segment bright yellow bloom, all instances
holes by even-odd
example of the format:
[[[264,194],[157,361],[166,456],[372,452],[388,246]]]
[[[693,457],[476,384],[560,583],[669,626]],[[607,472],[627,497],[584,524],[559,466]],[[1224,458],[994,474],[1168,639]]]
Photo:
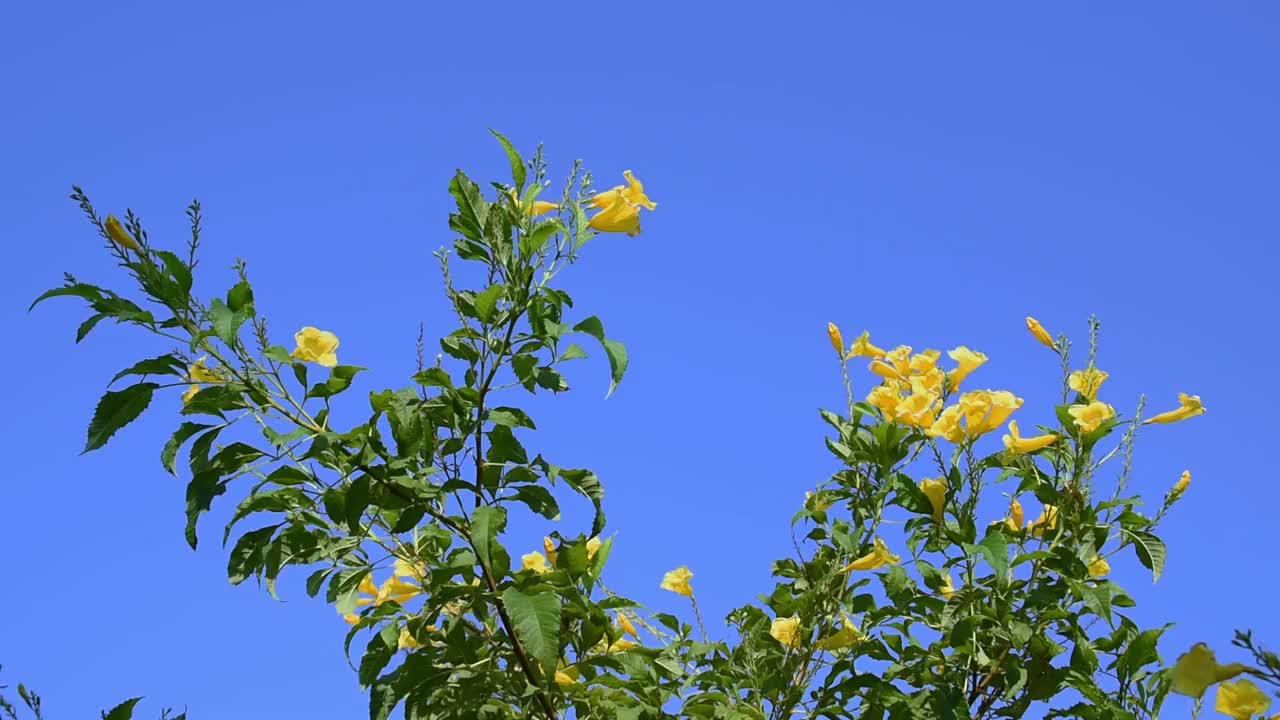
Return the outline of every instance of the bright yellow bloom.
[[[611,206],[620,197],[634,205],[639,206],[651,211],[656,209],[656,204],[648,198],[644,191],[643,185],[629,170],[623,172],[628,185],[624,186],[619,185],[593,196],[588,203],[589,207],[604,208]]]
[[[1033,537],[1042,537],[1046,530],[1052,530],[1057,527],[1058,517],[1058,509],[1056,506],[1045,504],[1039,517],[1027,524],[1027,529]]]
[[[910,357],[908,366],[910,371],[915,374],[923,374],[935,368],[937,360],[940,356],[940,351],[931,349],[927,349]]]
[[[1224,682],[1219,685],[1215,701],[1215,710],[1220,713],[1231,716],[1237,720],[1249,720],[1255,715],[1264,713],[1268,708],[1271,702],[1270,697],[1246,677],[1232,682]]]
[[[1079,393],[1091,402],[1095,400],[1099,389],[1103,382],[1109,377],[1108,373],[1093,367],[1083,370],[1073,371],[1068,378],[1068,385],[1070,389]]]
[[[637,629],[627,616],[620,612],[617,615],[618,626],[623,630],[624,634],[628,634],[638,639],[639,638]]]
[[[139,251],[140,247],[134,239],[125,229],[119,221],[114,215],[108,215],[105,221],[105,229],[108,236],[112,241],[121,246],[131,250]]]
[[[623,652],[631,649],[637,646],[636,642],[622,638],[617,639],[607,648],[606,652],[609,653]]]
[[[1179,393],[1180,407],[1174,410],[1158,414],[1145,421],[1147,423],[1170,423],[1186,419],[1201,414],[1205,412],[1199,396],[1191,396],[1185,393]]]
[[[296,347],[292,353],[292,357],[304,362],[314,362],[326,367],[334,367],[337,363],[336,350],[340,342],[334,333],[308,326],[303,328],[295,334]]]
[[[1059,436],[1053,434],[1046,434],[1024,438],[1019,433],[1017,421],[1009,421],[1009,434],[1002,437],[1005,448],[1014,453],[1028,453],[1040,450],[1056,442]]]
[[[420,562],[411,562],[398,558],[394,561],[393,573],[396,577],[414,580],[420,583],[424,581],[427,570],[425,563]]]
[[[551,564],[555,563],[557,559],[556,547],[553,541],[550,537],[544,536],[543,540],[543,544],[546,556]]]
[[[784,646],[792,648],[798,646],[800,640],[799,633],[799,617],[792,617],[790,618],[775,618],[772,622],[770,631],[770,635]]]
[[[822,650],[832,651],[843,649],[851,646],[859,640],[859,634],[856,626],[848,616],[842,612],[841,617],[842,626],[838,631],[824,639],[818,640],[817,647]]]
[[[1000,427],[1014,411],[1021,407],[1024,401],[1008,391],[977,390],[964,393],[957,401],[964,421],[964,432],[970,439]]]
[[[935,521],[941,523],[943,519],[947,489],[947,482],[945,478],[929,479],[920,480],[919,487],[928,499],[932,508],[932,516]]]
[[[1114,408],[1110,405],[1099,401],[1094,401],[1086,405],[1074,405],[1068,408],[1068,412],[1074,419],[1075,424],[1082,434],[1087,434],[1094,431],[1105,422],[1115,416]]]
[[[886,417],[892,417],[897,406],[900,401],[900,396],[897,388],[887,383],[874,387],[867,397],[867,402],[882,411]]]
[[[872,344],[869,339],[869,331],[864,330],[853,342],[846,357],[851,358],[855,356],[860,356],[873,359],[886,357],[886,351]]]
[[[400,629],[398,640],[398,649],[403,650],[421,648],[422,644],[415,639],[406,627]]]
[[[539,200],[535,200],[525,209],[525,213],[530,216],[537,216],[552,210],[559,210],[560,204]]]
[[[554,679],[557,684],[568,685],[576,683],[580,674],[578,669],[573,666],[562,666],[555,672]]]
[[[405,582],[392,575],[378,589],[374,605],[378,605],[390,601],[402,604],[415,597],[422,594],[422,589],[420,585]]]
[[[687,567],[683,566],[666,573],[660,585],[660,588],[666,590],[692,598],[693,592],[689,582],[694,575]]]
[[[901,377],[905,377],[910,374],[910,357],[912,349],[910,346],[901,345],[886,353],[885,359],[897,372]]]
[[[1088,566],[1088,572],[1091,576],[1098,577],[1104,577],[1110,573],[1111,568],[1107,560],[1097,555],[1092,562]]]
[[[367,598],[363,597],[359,597],[355,603],[357,607],[376,603],[379,595],[379,588],[374,584],[371,573],[365,575],[362,579],[358,587],[358,592],[372,596]]]
[[[971,350],[965,346],[960,346],[948,352],[948,356],[957,363],[958,367],[949,374],[949,384],[952,391],[956,390],[964,379],[973,371],[988,361],[986,354]]]
[[[531,571],[542,575],[551,569],[545,556],[540,552],[535,552],[537,551],[522,555],[522,570]]]
[[[1189,470],[1184,470],[1180,477],[1171,490],[1171,495],[1178,496],[1185,492],[1189,485],[1191,480],[1191,474]]]
[[[1021,532],[1024,519],[1024,511],[1019,501],[1016,498],[1012,498],[1010,504],[1009,516],[1004,521],[1005,527],[1013,533],[1017,533]]]
[[[913,393],[923,393],[937,396],[941,395],[945,374],[941,369],[934,367],[923,373],[914,375],[909,378],[909,382]]]
[[[197,393],[201,390],[201,385],[193,384],[181,395],[181,399],[184,405],[192,400]]]
[[[914,393],[897,403],[893,411],[893,418],[900,423],[910,426],[925,428],[931,427],[934,422],[937,409],[936,402],[936,396],[926,393]]]
[[[223,382],[222,378],[213,371],[206,367],[207,356],[203,356],[189,366],[188,377],[192,382],[199,383],[214,383]]]
[[[1033,335],[1039,341],[1052,349],[1057,349],[1052,337],[1048,331],[1033,317],[1027,316],[1026,323],[1027,328]]]
[[[900,381],[904,380],[904,376],[900,373],[891,365],[883,361],[877,359],[872,361],[869,366],[869,370],[875,374],[887,380]]]
[[[846,572],[854,570],[865,571],[877,569],[886,565],[899,563],[901,557],[891,553],[882,539],[878,537],[874,541],[874,546],[871,552],[855,560],[842,569]]]
[[[589,560],[595,557],[603,542],[597,537],[591,537],[586,543],[586,548]]]
[[[612,204],[591,217],[588,224],[591,228],[601,232],[621,232],[631,236],[640,234],[640,225],[639,208],[629,202],[622,196],[618,196]]]
[[[950,405],[943,410],[925,433],[931,437],[941,437],[953,443],[961,443],[965,438],[965,433],[960,423],[961,417],[961,409],[959,405]]]
[[[1197,698],[1201,697],[1210,685],[1233,678],[1250,669],[1246,666],[1239,663],[1232,663],[1225,665],[1218,665],[1214,652],[1204,643],[1196,643],[1189,651],[1179,656],[1174,666],[1171,677],[1171,692]]]
[[[827,328],[830,341],[833,347],[837,353],[843,355],[844,351],[843,341],[841,332],[836,324],[829,322]]]
[[[361,618],[358,614],[349,613],[342,616],[345,622],[349,624],[354,625],[360,622]]]
[[[943,582],[939,589],[940,594],[946,599],[949,600],[954,596],[955,590],[951,573],[948,570],[943,576]]]

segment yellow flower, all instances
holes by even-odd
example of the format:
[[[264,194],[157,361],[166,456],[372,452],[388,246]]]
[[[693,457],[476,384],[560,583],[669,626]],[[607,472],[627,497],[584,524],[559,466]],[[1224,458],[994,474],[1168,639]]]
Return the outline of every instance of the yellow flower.
[[[624,638],[620,638],[616,640],[608,647],[606,652],[610,653],[623,652],[631,649],[637,646],[637,643]]]
[[[292,357],[304,362],[314,362],[326,367],[334,367],[337,363],[336,350],[340,342],[334,333],[320,330],[308,325],[295,334],[296,347],[292,353]]]
[[[139,251],[140,247],[134,239],[125,229],[114,215],[108,215],[105,221],[105,229],[108,236],[115,243],[125,248]]]
[[[884,413],[886,417],[892,417],[897,406],[900,401],[899,392],[897,388],[889,384],[882,384],[872,389],[867,398],[867,402],[879,409]]]
[[[1147,423],[1170,423],[1186,419],[1201,414],[1205,412],[1199,396],[1191,396],[1185,393],[1179,393],[1180,407],[1174,410],[1158,414],[1145,421]]]
[[[1040,450],[1056,442],[1059,436],[1053,434],[1046,434],[1024,438],[1020,436],[1016,421],[1009,421],[1009,434],[1002,437],[1005,448],[1014,453],[1028,453]]]
[[[904,380],[904,376],[900,373],[892,366],[883,361],[877,359],[872,361],[869,366],[869,370],[875,374],[887,380],[900,381]]]
[[[964,432],[970,439],[1000,427],[1016,409],[1023,405],[1023,400],[1008,391],[999,391],[979,390],[967,392],[960,396],[958,403],[965,427]]]
[[[906,425],[924,428],[931,427],[935,420],[936,408],[936,396],[926,393],[914,393],[902,400],[894,407],[893,418],[897,421]]]
[[[359,615],[351,613],[349,613],[342,616],[345,622],[349,624],[354,625],[358,623],[361,619]]]
[[[600,208],[606,208],[612,206],[618,198],[622,198],[631,204],[642,207],[651,211],[656,209],[656,204],[649,199],[644,191],[643,185],[628,169],[623,173],[628,185],[624,186],[619,185],[593,196],[588,203],[589,207]]]
[[[556,563],[557,555],[555,545],[553,541],[550,537],[544,536],[543,540],[543,544],[547,559],[552,564]]]
[[[943,582],[939,589],[940,594],[946,599],[949,600],[954,596],[955,590],[951,573],[948,570],[943,576]]]
[[[398,649],[403,650],[421,648],[422,644],[415,639],[406,627],[400,629],[398,640]]]
[[[799,633],[799,617],[792,617],[790,618],[777,618],[772,621],[770,635],[784,646],[792,648],[798,646],[800,640]]]
[[[619,612],[617,615],[618,626],[623,630],[624,634],[628,634],[638,639],[638,632],[635,626],[625,614]]]
[[[958,364],[957,368],[949,374],[949,384],[952,391],[956,390],[964,379],[973,371],[988,361],[986,354],[971,350],[965,346],[960,346],[948,352],[948,356]]]
[[[640,234],[640,225],[639,210],[637,206],[630,203],[622,196],[618,196],[612,204],[591,217],[588,224],[591,228],[601,232],[621,232],[631,236]]]
[[[1233,678],[1250,669],[1246,666],[1239,663],[1231,663],[1227,665],[1218,665],[1214,652],[1204,643],[1196,643],[1189,651],[1179,656],[1174,666],[1171,677],[1171,692],[1197,698],[1201,697],[1210,685]]]
[[[559,210],[560,204],[539,200],[535,200],[525,209],[525,213],[530,216],[537,216],[552,210]]]
[[[522,569],[540,574],[544,574],[550,570],[547,559],[542,553],[537,551],[522,555]]]
[[[393,575],[386,580],[378,589],[374,605],[379,605],[392,600],[400,605],[423,593],[419,585],[404,582]]]
[[[365,575],[362,579],[358,587],[358,592],[372,596],[367,598],[363,597],[359,597],[355,603],[357,607],[376,603],[379,592],[379,588],[374,584],[371,573]]]
[[[942,437],[951,442],[956,443],[962,442],[965,437],[964,431],[960,424],[961,416],[961,409],[959,405],[950,405],[943,410],[925,433],[931,437]]]
[[[819,640],[816,646],[822,650],[833,651],[849,647],[858,641],[859,634],[856,626],[848,616],[842,612],[841,617],[842,624],[841,629],[826,638]]]
[[[873,359],[886,357],[886,351],[872,344],[869,339],[869,331],[864,331],[854,340],[846,357],[851,358],[857,356],[867,357]]]
[[[1024,519],[1024,512],[1022,506],[1016,498],[1012,498],[1010,504],[1009,516],[1004,521],[1005,527],[1015,534],[1021,532]]]
[[[222,382],[222,378],[213,371],[206,367],[207,356],[203,356],[189,366],[188,376],[191,381],[197,383],[215,383]]]
[[[1070,389],[1079,393],[1091,402],[1095,400],[1099,389],[1103,382],[1109,377],[1108,373],[1093,367],[1084,370],[1074,371],[1068,376],[1068,385]]]
[[[940,356],[940,351],[931,349],[927,349],[910,357],[908,366],[911,373],[922,374],[934,369],[937,361]]]
[[[576,667],[572,666],[562,666],[555,672],[554,679],[557,684],[568,685],[576,683],[580,673]]]
[[[201,385],[193,384],[181,395],[181,399],[184,405],[190,401],[201,389]]]
[[[941,395],[945,373],[941,370],[935,367],[923,373],[910,376],[909,381],[912,392],[917,393],[924,393],[936,396]]]
[[[1057,527],[1058,517],[1058,509],[1056,506],[1045,504],[1039,517],[1027,524],[1027,530],[1035,537],[1042,537],[1046,530],[1052,530]]]
[[[1179,496],[1187,490],[1191,480],[1191,474],[1189,470],[1184,470],[1179,479],[1172,488],[1171,493],[1172,496]]]
[[[425,563],[419,562],[410,562],[400,558],[397,558],[394,563],[393,572],[396,577],[411,579],[421,583],[425,578],[427,570]]]
[[[1114,408],[1110,405],[1097,400],[1085,405],[1074,405],[1068,408],[1068,412],[1074,419],[1075,424],[1082,434],[1087,434],[1093,432],[1106,421],[1114,417],[1115,413]]]
[[[659,588],[666,590],[692,598],[693,592],[689,582],[694,575],[687,567],[682,566],[674,570],[670,571],[665,574]]]
[[[846,572],[853,570],[865,571],[877,569],[886,565],[898,563],[901,557],[891,553],[882,539],[878,537],[874,541],[874,546],[871,552],[855,560],[842,569]]]
[[[1027,316],[1026,323],[1027,328],[1033,335],[1039,341],[1052,349],[1057,349],[1052,337],[1048,331],[1033,317]]]
[[[1104,577],[1110,573],[1111,568],[1107,560],[1099,556],[1095,556],[1093,560],[1088,566],[1088,572],[1091,576],[1098,577]]]
[[[1237,720],[1249,720],[1255,715],[1264,713],[1268,708],[1271,701],[1269,696],[1260,689],[1250,680],[1246,678],[1231,682],[1223,682],[1218,688],[1215,701],[1215,710],[1220,713],[1231,716]]]
[[[906,377],[910,372],[910,357],[912,349],[910,346],[901,345],[886,353],[885,359],[901,377]]]
[[[829,322],[827,328],[830,341],[833,347],[837,353],[843,355],[843,341],[841,332],[836,324]]]
[[[943,520],[943,516],[947,491],[947,482],[945,478],[922,479],[919,484],[920,489],[927,497],[932,508],[932,516],[935,521],[941,523]]]
[[[586,546],[588,557],[588,559],[593,559],[603,542],[597,537],[592,537],[587,541]]]

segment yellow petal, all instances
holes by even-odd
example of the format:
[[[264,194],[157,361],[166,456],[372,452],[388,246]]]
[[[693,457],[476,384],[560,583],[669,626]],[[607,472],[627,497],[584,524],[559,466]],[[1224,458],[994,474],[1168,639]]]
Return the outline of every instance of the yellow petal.
[[[771,625],[770,634],[773,638],[787,647],[796,647],[799,643],[799,617],[792,617],[790,618],[777,618],[773,620]]]
[[[140,247],[134,239],[125,229],[119,221],[114,215],[108,215],[104,224],[107,235],[112,241],[121,246],[131,250],[139,251]]]
[[[181,395],[181,399],[184,405],[194,398],[195,396],[201,389],[200,385],[193,384]]]
[[[1171,490],[1171,495],[1178,496],[1185,492],[1191,481],[1191,474],[1189,470],[1184,470],[1180,477]]]
[[[544,550],[547,558],[551,564],[556,563],[557,558],[556,547],[553,541],[550,537],[544,536],[543,541]]]
[[[1088,566],[1088,572],[1091,576],[1098,577],[1103,577],[1110,573],[1111,568],[1107,560],[1101,557],[1096,557]]]
[[[291,356],[303,362],[314,362],[323,366],[332,367],[337,364],[336,350],[339,345],[339,340],[334,333],[308,326],[303,328],[295,334],[296,346]]]
[[[1052,337],[1048,331],[1033,317],[1027,316],[1026,323],[1027,328],[1033,335],[1039,341],[1052,349],[1057,349]]]
[[[1161,413],[1145,421],[1147,423],[1170,423],[1190,418],[1205,412],[1199,396],[1192,396],[1185,393],[1179,393],[1180,407],[1174,410]]]
[[[693,592],[689,582],[693,574],[687,567],[682,566],[665,574],[659,588],[666,590],[692,598]]]
[[[1052,530],[1057,527],[1058,515],[1058,507],[1046,504],[1043,508],[1042,513],[1034,520],[1027,524],[1027,529],[1033,537],[1042,537],[1046,530]]]
[[[932,508],[932,517],[937,522],[942,523],[947,489],[947,482],[945,478],[922,479],[919,484],[921,490],[927,497]]]
[[[1058,436],[1054,434],[1046,434],[1024,438],[1020,436],[1016,421],[1010,421],[1008,426],[1010,433],[1002,437],[1005,448],[1009,451],[1015,453],[1029,453],[1038,451],[1052,444],[1058,440]]]
[[[637,206],[632,204],[623,196],[619,195],[612,204],[591,217],[588,224],[591,228],[601,232],[619,232],[634,236],[640,233],[640,225],[639,210]]]
[[[630,202],[651,211],[656,210],[656,203],[650,200],[645,193],[643,185],[632,173],[630,170],[625,170],[623,174],[628,183],[626,188],[622,192],[625,198]]]
[[[958,367],[949,374],[949,388],[954,391],[967,376],[976,369],[987,362],[987,356],[983,353],[971,350],[964,346],[960,346],[948,352],[948,357],[957,362]]]
[[[540,574],[544,574],[550,570],[547,558],[540,552],[535,552],[537,551],[522,555],[522,569]]]
[[[878,537],[874,540],[873,551],[855,560],[842,569],[847,572],[853,570],[864,571],[877,569],[886,565],[895,564],[900,561],[900,556],[891,553],[882,539]]]
[[[1101,385],[1109,376],[1106,372],[1093,367],[1084,370],[1072,372],[1068,378],[1068,385],[1070,389],[1079,393],[1091,402],[1096,399],[1097,392]]]
[[[833,347],[837,353],[843,355],[844,351],[843,341],[840,329],[834,323],[828,322],[827,329],[830,341]]]
[[[1093,432],[1105,422],[1115,416],[1115,412],[1112,406],[1100,401],[1094,401],[1086,405],[1074,405],[1068,408],[1068,412],[1074,420],[1074,422],[1080,433],[1085,434]]]
[[[423,646],[414,638],[407,628],[401,628],[398,639],[398,648],[402,650],[409,649],[415,649]]]
[[[592,537],[587,541],[586,546],[588,557],[588,559],[592,559],[596,554],[602,545],[602,541],[597,537]]]
[[[943,582],[939,589],[940,594],[946,599],[949,600],[954,596],[955,592],[951,573],[948,571],[943,576]]]
[[[1264,713],[1270,705],[1271,698],[1246,677],[1232,682],[1223,682],[1218,688],[1215,701],[1215,710],[1238,720],[1249,720],[1255,715]]]
[[[525,210],[526,214],[530,216],[537,216],[552,210],[558,210],[561,205],[547,201],[535,200]]]
[[[843,649],[851,646],[857,642],[859,638],[857,627],[847,615],[841,612],[842,624],[840,630],[824,639],[818,641],[817,645],[819,649],[830,651]]]
[[[638,633],[635,626],[625,614],[619,612],[617,615],[618,626],[623,630],[624,634],[628,634],[638,639]]]
[[[872,344],[869,339],[869,331],[864,330],[854,341],[846,357],[851,358],[857,356],[867,357],[873,359],[886,357],[886,351]]]

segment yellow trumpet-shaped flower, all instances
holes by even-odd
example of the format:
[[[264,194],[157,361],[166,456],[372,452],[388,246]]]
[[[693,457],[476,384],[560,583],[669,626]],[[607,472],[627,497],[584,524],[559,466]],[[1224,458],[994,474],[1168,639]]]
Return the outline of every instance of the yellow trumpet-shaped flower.
[[[1004,521],[1005,528],[1014,533],[1021,533],[1024,520],[1024,511],[1019,501],[1014,497],[1010,502],[1009,516]]]
[[[912,393],[926,394],[934,396],[941,396],[945,374],[941,369],[934,367],[923,373],[913,375],[908,378]]]
[[[1194,396],[1179,392],[1180,407],[1174,410],[1158,414],[1148,419],[1144,423],[1172,423],[1205,413],[1205,409],[1202,404],[1199,396]]]
[[[817,646],[820,650],[833,651],[847,648],[859,641],[859,633],[857,627],[849,616],[841,612],[841,628],[833,634],[818,641]]]
[[[337,365],[336,350],[339,344],[339,338],[333,333],[308,326],[303,328],[295,334],[296,347],[291,354],[294,358],[304,362],[314,362],[326,367],[333,367]]]
[[[1074,405],[1068,408],[1068,412],[1074,420],[1074,422],[1080,433],[1085,434],[1093,432],[1105,422],[1115,416],[1115,411],[1112,406],[1100,401],[1093,401],[1086,405]]]
[[[869,365],[869,370],[873,373],[887,380],[896,381],[905,381],[905,376],[898,371],[895,367],[881,360],[877,359],[872,361]]]
[[[1264,713],[1270,705],[1271,698],[1246,677],[1239,680],[1221,683],[1218,688],[1214,707],[1217,712],[1230,716],[1236,720],[1251,720],[1254,716]]]
[[[775,618],[772,622],[770,630],[770,635],[776,640],[785,646],[791,648],[797,647],[800,641],[799,632],[799,624],[800,622],[798,617],[793,617],[789,618]]]
[[[1204,642],[1194,644],[1188,651],[1177,658],[1171,676],[1171,692],[1197,698],[1202,697],[1210,685],[1233,678],[1251,669],[1241,663],[1232,663],[1225,665],[1218,665],[1214,652]]]
[[[1005,448],[1014,453],[1029,453],[1038,451],[1056,442],[1059,436],[1053,434],[1046,434],[1024,438],[1019,433],[1017,421],[1009,421],[1009,433],[1002,437]]]
[[[419,583],[423,582],[426,576],[427,570],[425,563],[419,562],[412,562],[398,557],[394,562],[393,573],[396,577],[410,579]]]
[[[896,421],[909,426],[928,428],[934,423],[937,410],[936,402],[938,397],[926,392],[917,392],[899,401],[894,408],[892,416]]]
[[[1171,491],[1171,496],[1179,496],[1186,491],[1191,481],[1191,474],[1189,470],[1184,470],[1178,480],[1174,485]]]
[[[536,551],[522,555],[521,559],[522,563],[522,570],[531,571],[540,574],[544,574],[551,569],[545,556],[540,552]]]
[[[535,200],[525,209],[525,213],[530,216],[537,216],[543,214],[552,210],[556,210],[560,209],[560,205],[549,201]]]
[[[885,360],[897,372],[899,376],[905,378],[911,373],[910,360],[912,350],[911,346],[901,345],[886,353]]]
[[[947,489],[947,482],[945,478],[937,478],[935,479],[922,479],[919,484],[920,489],[929,500],[932,510],[932,516],[935,521],[941,523],[943,519]]]
[[[405,582],[392,575],[378,589],[375,605],[380,605],[390,600],[402,605],[413,598],[423,593],[420,585]]]
[[[945,407],[926,432],[930,437],[941,437],[953,443],[959,443],[965,440],[965,432],[961,424],[962,414],[961,408],[958,404]]]
[[[617,620],[619,627],[623,630],[624,634],[630,635],[638,639],[639,638],[637,629],[628,617],[623,613],[619,612],[617,615]]]
[[[1070,389],[1082,395],[1091,402],[1095,400],[1099,389],[1103,382],[1109,377],[1108,373],[1093,367],[1072,372],[1068,377],[1068,385]]]
[[[627,651],[633,648],[637,647],[637,643],[633,641],[624,638],[620,638],[609,645],[606,651],[608,653],[614,653]]]
[[[830,321],[827,326],[828,335],[831,343],[836,352],[843,356],[844,350],[842,335],[838,326]]]
[[[877,569],[890,564],[896,564],[901,560],[900,556],[891,553],[882,539],[878,537],[874,540],[873,551],[855,560],[842,569],[846,572],[854,570],[865,571]]]
[[[1047,504],[1043,507],[1041,515],[1027,525],[1027,529],[1030,534],[1035,537],[1042,537],[1045,531],[1056,529],[1058,521],[1058,509],[1056,506]]]
[[[659,588],[666,590],[692,598],[693,592],[689,581],[693,577],[693,573],[686,566],[681,566],[665,574]]]
[[[421,648],[422,644],[415,639],[406,627],[400,629],[398,640],[398,649],[403,650]]]
[[[614,204],[619,197],[632,204],[651,211],[656,210],[656,203],[650,200],[645,193],[643,184],[635,177],[629,169],[623,173],[628,184],[625,186],[619,185],[593,196],[588,203],[589,207],[600,208],[607,208]]]
[[[378,601],[379,589],[377,585],[373,582],[372,574],[366,574],[361,580],[358,586],[358,591],[371,597],[358,597],[355,603],[358,607],[370,604],[374,604]]]
[[[975,438],[1003,425],[1010,415],[1023,404],[1023,400],[1008,391],[977,390],[964,393],[957,401],[964,424],[965,435],[970,438]]]
[[[860,356],[872,359],[882,358],[886,356],[886,351],[872,344],[869,339],[869,331],[864,330],[853,342],[846,357],[851,358],[856,356]]]
[[[1055,343],[1049,332],[1033,317],[1027,316],[1026,323],[1027,328],[1037,340],[1052,349],[1056,349]]]
[[[892,418],[896,408],[901,399],[898,388],[892,384],[886,383],[877,386],[870,391],[866,399],[868,403],[882,411],[887,418]]]
[[[580,675],[579,671],[576,667],[569,665],[564,665],[563,662],[554,675],[554,680],[557,684],[564,685],[568,685],[575,684]]]
[[[189,366],[188,373],[188,377],[192,382],[199,383],[214,383],[223,382],[223,378],[212,370],[206,367],[207,356],[202,356]]]
[[[927,349],[910,357],[908,363],[909,371],[914,374],[923,374],[933,370],[936,366],[937,361],[940,356],[940,351],[931,349]]]
[[[556,547],[553,540],[550,537],[544,536],[543,541],[543,547],[550,564],[555,564],[557,559]]]
[[[972,372],[987,362],[988,358],[985,354],[971,350],[965,346],[959,346],[948,352],[948,356],[959,365],[949,373],[949,386],[952,391],[956,390],[964,379]]]
[[[613,203],[591,217],[588,224],[591,228],[601,232],[620,232],[632,236],[638,235],[641,229],[640,225],[639,208],[628,201],[622,196],[618,196]]]
[[[140,247],[133,237],[128,233],[119,221],[114,215],[108,215],[104,224],[106,233],[111,240],[122,247],[136,251],[140,251]]]
[[[349,613],[342,616],[345,622],[351,625],[359,624],[361,618],[358,614]]]
[[[1104,577],[1110,573],[1111,568],[1107,560],[1097,555],[1088,566],[1088,574],[1094,577]]]
[[[182,393],[181,398],[184,405],[192,400],[201,389],[201,386],[197,384],[191,384],[187,390]]]
[[[948,571],[943,574],[943,582],[939,589],[939,592],[945,599],[950,600],[955,595],[955,590],[951,573]]]

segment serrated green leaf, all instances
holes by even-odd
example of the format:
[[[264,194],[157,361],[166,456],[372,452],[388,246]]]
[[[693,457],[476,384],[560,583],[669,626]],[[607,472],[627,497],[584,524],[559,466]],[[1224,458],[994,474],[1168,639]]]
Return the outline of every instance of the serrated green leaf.
[[[471,537],[472,544],[480,561],[487,567],[496,578],[506,574],[509,568],[509,556],[497,538],[506,527],[506,512],[503,508],[485,505],[474,510],[472,518]]]
[[[1132,542],[1139,560],[1144,566],[1152,571],[1153,583],[1157,582],[1163,571],[1167,556],[1167,548],[1164,542],[1156,535],[1143,531],[1122,530]]]
[[[560,655],[559,638],[561,605],[558,597],[551,591],[534,594],[526,594],[514,587],[508,587],[502,594],[503,603],[514,624],[514,632],[527,654],[538,661],[546,677],[553,675]]]
[[[512,144],[507,138],[497,131],[490,127],[490,132],[497,138],[507,155],[511,168],[513,182],[516,189],[517,194],[522,193],[527,176],[527,171],[524,162]]]
[[[600,342],[608,357],[611,369],[611,383],[606,398],[612,394],[623,377],[628,364],[628,356],[625,346],[621,343],[607,338],[602,323],[598,317],[591,316],[576,324],[572,329],[577,332],[583,332],[595,338]]]
[[[495,315],[498,301],[502,298],[505,288],[502,284],[496,283],[474,297],[473,302],[477,318],[484,323],[491,323]]]
[[[186,376],[186,369],[180,359],[170,353],[153,358],[143,360],[126,369],[121,371],[114,376],[108,384],[112,384],[123,377],[131,375],[146,375],[150,374],[165,375],[173,375],[181,377]]]
[[[173,434],[162,449],[161,458],[162,465],[170,474],[176,474],[175,463],[177,452],[189,437],[214,426],[190,422],[183,422]]]
[[[86,443],[81,455],[104,446],[115,432],[132,422],[147,408],[158,385],[154,383],[139,383],[118,391],[109,391],[100,399],[88,428]]]
[[[131,720],[133,716],[133,711],[137,703],[144,699],[141,697],[137,697],[125,701],[116,706],[109,711],[102,714],[102,720]]]

